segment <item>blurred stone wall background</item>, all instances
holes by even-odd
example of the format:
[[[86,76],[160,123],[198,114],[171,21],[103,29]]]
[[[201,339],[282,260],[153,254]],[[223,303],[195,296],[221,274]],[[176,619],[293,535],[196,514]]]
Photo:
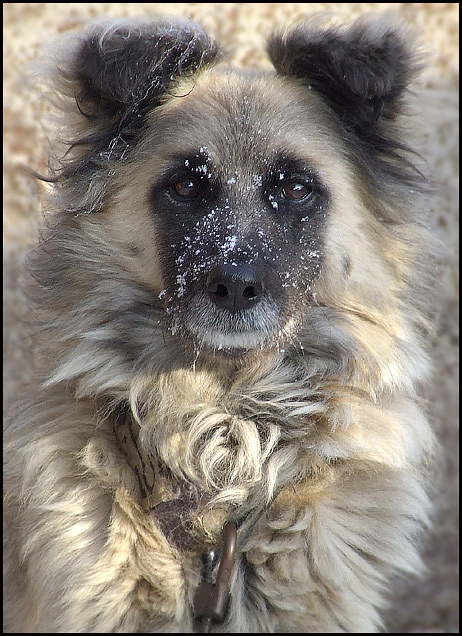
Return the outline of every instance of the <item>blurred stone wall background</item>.
[[[113,17],[161,13],[179,14],[197,20],[225,46],[234,64],[251,66],[268,65],[264,49],[265,38],[272,29],[318,11],[329,11],[347,18],[370,11],[393,11],[418,29],[428,54],[428,66],[419,81],[419,108],[422,112],[422,153],[427,159],[437,194],[431,207],[436,229],[448,257],[437,273],[440,285],[439,308],[440,319],[431,342],[435,363],[435,374],[426,395],[441,443],[435,498],[436,506],[433,530],[426,543],[425,558],[428,573],[425,578],[396,582],[388,614],[388,631],[394,633],[458,633],[458,254],[458,3],[133,3],[4,3],[4,301],[4,394],[7,402],[17,394],[31,369],[31,353],[23,329],[27,319],[26,303],[20,291],[22,265],[26,247],[33,239],[39,215],[40,186],[18,169],[21,164],[46,173],[47,132],[43,124],[45,108],[40,86],[27,77],[26,66],[39,55],[41,45],[61,34],[81,28],[87,20],[106,15]]]

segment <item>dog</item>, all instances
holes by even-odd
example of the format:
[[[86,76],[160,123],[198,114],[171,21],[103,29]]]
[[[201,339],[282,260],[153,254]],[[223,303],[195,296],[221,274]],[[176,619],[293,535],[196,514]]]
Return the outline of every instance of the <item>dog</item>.
[[[384,15],[341,24],[316,17],[272,34],[267,49],[274,71],[230,68],[218,44],[192,21],[166,18],[91,23],[83,33],[68,37],[49,71],[57,111],[65,118],[62,141],[51,160],[45,225],[30,258],[30,293],[35,313],[36,378],[8,418],[5,443],[6,632],[234,632],[373,633],[383,629],[381,613],[387,602],[387,583],[394,574],[420,572],[419,538],[428,521],[433,434],[418,393],[431,368],[425,346],[431,324],[434,244],[424,216],[427,186],[408,141],[408,91],[421,66],[420,54],[403,28]]]

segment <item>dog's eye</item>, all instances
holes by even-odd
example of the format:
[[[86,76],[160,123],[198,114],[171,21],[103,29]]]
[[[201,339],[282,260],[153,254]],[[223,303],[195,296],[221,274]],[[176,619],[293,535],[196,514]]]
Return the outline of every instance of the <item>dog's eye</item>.
[[[291,202],[297,202],[302,201],[306,199],[313,194],[313,188],[308,184],[295,180],[290,180],[285,183],[282,188],[281,192],[285,199]]]
[[[171,187],[174,193],[181,198],[190,200],[195,198],[199,195],[200,191],[200,184],[198,180],[193,177],[188,176],[179,179],[173,183]]]

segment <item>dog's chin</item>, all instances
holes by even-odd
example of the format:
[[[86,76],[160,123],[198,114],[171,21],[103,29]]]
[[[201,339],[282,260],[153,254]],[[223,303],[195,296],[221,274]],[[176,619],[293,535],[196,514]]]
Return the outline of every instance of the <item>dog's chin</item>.
[[[283,320],[274,311],[271,319],[268,312],[264,321],[244,319],[240,316],[228,316],[223,320],[198,320],[196,315],[188,316],[182,321],[176,320],[172,329],[193,352],[197,355],[211,356],[231,360],[247,359],[265,355],[269,353],[283,349],[296,333],[300,323],[293,317],[287,320]]]
[[[211,353],[216,356],[222,356],[228,358],[239,358],[253,354],[261,353],[274,347],[277,339],[276,335],[271,335],[262,331],[242,332],[237,331],[231,332],[225,332],[217,330],[211,330],[203,332],[195,330],[192,334],[196,347],[200,351]]]

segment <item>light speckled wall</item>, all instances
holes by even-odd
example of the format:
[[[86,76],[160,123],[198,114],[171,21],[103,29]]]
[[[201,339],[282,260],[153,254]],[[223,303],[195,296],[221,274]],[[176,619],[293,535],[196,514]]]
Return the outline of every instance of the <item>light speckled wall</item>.
[[[318,11],[329,11],[349,17],[369,11],[390,10],[400,15],[417,28],[428,53],[429,64],[419,82],[418,108],[422,111],[422,129],[421,152],[428,159],[429,171],[435,185],[436,195],[432,206],[436,230],[440,235],[447,254],[447,261],[439,273],[441,317],[434,334],[433,348],[435,363],[434,381],[427,394],[442,443],[441,460],[434,530],[428,542],[426,553],[428,576],[422,581],[396,582],[396,596],[392,600],[389,621],[392,632],[420,633],[454,633],[458,631],[457,546],[458,495],[457,491],[458,317],[457,279],[458,213],[458,3],[84,3],[4,3],[4,99],[5,205],[4,228],[5,332],[4,340],[5,372],[4,388],[7,401],[14,396],[22,382],[26,380],[30,363],[30,353],[22,333],[22,323],[27,317],[20,290],[22,262],[26,246],[33,238],[39,213],[39,187],[17,168],[21,164],[46,171],[46,133],[43,123],[44,106],[39,87],[24,75],[25,66],[36,57],[43,42],[47,42],[58,34],[78,29],[89,19],[104,15],[115,17],[160,13],[180,14],[197,20],[224,45],[234,65],[256,66],[268,64],[264,51],[265,37],[272,29]]]

